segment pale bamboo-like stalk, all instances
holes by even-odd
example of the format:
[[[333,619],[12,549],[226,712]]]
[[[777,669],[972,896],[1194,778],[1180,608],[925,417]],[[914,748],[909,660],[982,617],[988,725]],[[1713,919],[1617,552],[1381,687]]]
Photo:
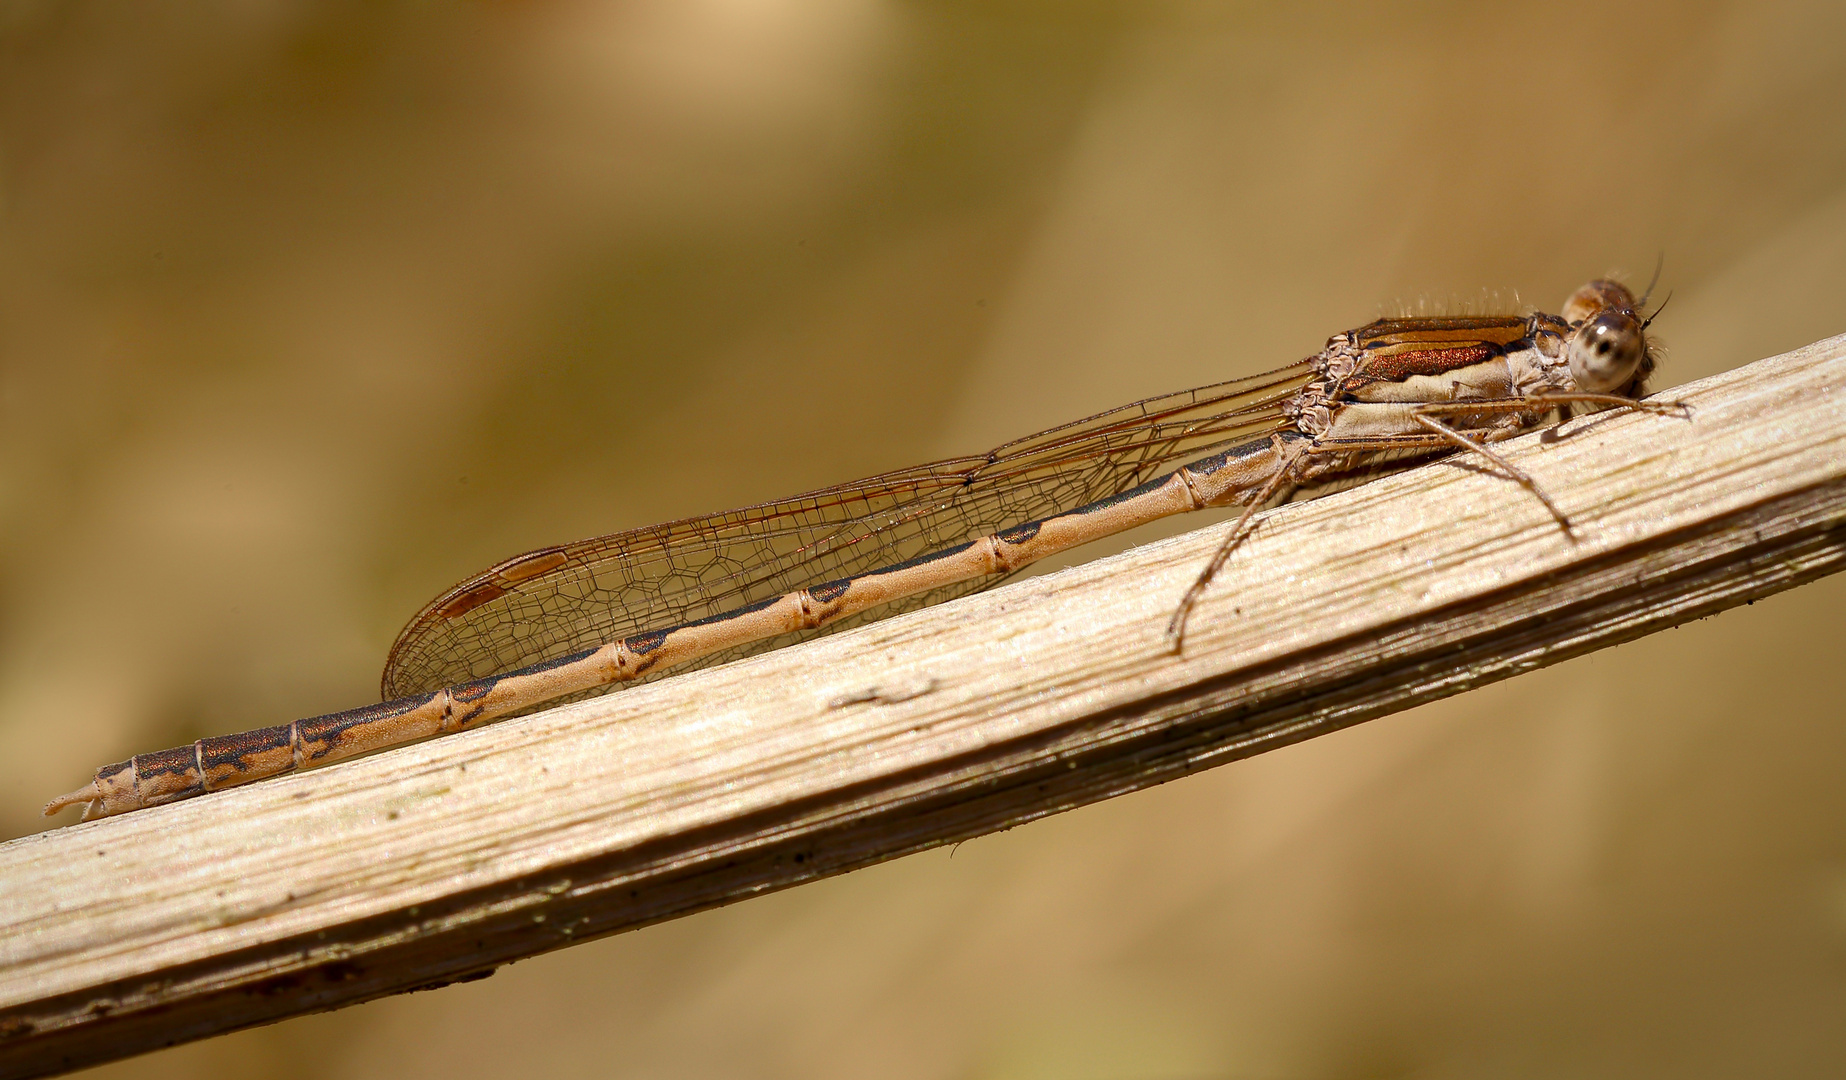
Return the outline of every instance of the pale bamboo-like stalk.
[[[511,960],[1016,824],[1330,731],[1719,611],[1846,568],[1846,336],[1667,392],[1693,406],[1692,418],[1603,414],[1504,445],[1508,458],[1534,474],[1574,523],[1568,536],[1532,495],[1461,457],[1270,514],[1221,570],[1191,616],[1183,653],[1167,648],[1165,623],[1226,524],[790,649],[384,754],[0,844],[0,1077],[86,1066],[193,1038],[487,972]]]

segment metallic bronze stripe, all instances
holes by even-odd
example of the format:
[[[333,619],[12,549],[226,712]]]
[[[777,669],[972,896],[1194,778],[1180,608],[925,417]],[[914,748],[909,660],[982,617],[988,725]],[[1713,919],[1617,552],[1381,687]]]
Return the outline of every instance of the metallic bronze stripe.
[[[1499,332],[1469,329],[1463,330],[1427,330],[1363,336],[1359,339],[1360,350],[1369,354],[1386,354],[1409,351],[1413,352],[1485,344],[1503,348],[1528,336],[1530,328],[1524,319],[1515,326],[1508,328],[1499,328]]]
[[[1495,316],[1491,317],[1452,317],[1381,319],[1359,329],[1356,335],[1363,344],[1382,338],[1402,337],[1440,339],[1447,337],[1471,337],[1478,340],[1512,341],[1524,335],[1530,319],[1523,316]]]
[[[1399,352],[1368,356],[1351,385],[1383,381],[1394,382],[1413,376],[1425,376],[1445,374],[1480,362],[1500,354],[1501,349],[1493,345],[1477,343],[1460,347]]]

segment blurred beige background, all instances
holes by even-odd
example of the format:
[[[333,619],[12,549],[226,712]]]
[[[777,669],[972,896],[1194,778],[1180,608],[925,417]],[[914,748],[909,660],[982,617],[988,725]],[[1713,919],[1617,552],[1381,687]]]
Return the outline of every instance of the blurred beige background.
[[[1291,362],[1336,331],[1422,300],[1555,305],[1584,278],[1616,270],[1640,285],[1665,253],[1667,386],[1846,330],[1846,6],[1822,0],[1686,4],[907,3],[884,0],[657,0],[475,4],[240,2],[119,4],[12,0],[0,16],[0,830],[41,829],[37,806],[127,753],[373,701],[385,649],[403,621],[442,587],[514,551],[758,500],[990,444],[1130,399]],[[97,1070],[96,1076],[1161,1078],[1846,1075],[1846,809],[1842,577],[1499,686],[1025,828],[515,965],[487,980],[241,1033]]]

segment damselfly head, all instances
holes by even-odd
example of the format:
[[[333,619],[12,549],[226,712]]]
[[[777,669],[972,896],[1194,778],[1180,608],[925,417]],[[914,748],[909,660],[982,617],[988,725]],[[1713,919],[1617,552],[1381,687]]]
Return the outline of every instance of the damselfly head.
[[[1577,390],[1588,393],[1616,393],[1635,380],[1648,353],[1644,324],[1630,306],[1604,308],[1575,323],[1564,348],[1569,369]]]

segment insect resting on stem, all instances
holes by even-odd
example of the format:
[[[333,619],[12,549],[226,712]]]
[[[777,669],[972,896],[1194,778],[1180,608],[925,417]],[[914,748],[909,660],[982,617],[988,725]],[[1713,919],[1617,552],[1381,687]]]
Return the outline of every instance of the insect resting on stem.
[[[976,591],[1035,561],[1170,515],[1214,507],[1243,507],[1243,513],[1171,614],[1164,643],[1177,651],[1195,604],[1265,507],[1341,489],[1452,452],[1476,453],[1535,496],[1567,531],[1570,521],[1532,476],[1493,450],[1494,443],[1561,422],[1577,411],[1611,408],[1685,415],[1681,404],[1639,400],[1657,360],[1640,303],[1618,282],[1597,279],[1571,294],[1560,314],[1387,318],[1335,335],[1313,356],[1268,373],[1143,400],[1002,445],[985,454],[942,460],[743,509],[665,523],[518,555],[462,582],[431,601],[401,632],[386,662],[380,704],[196,742],[105,766],[83,787],[51,801],[45,813],[83,804],[85,819],[129,812],[477,725],[562,698],[770,648],[805,630],[836,629]]]

